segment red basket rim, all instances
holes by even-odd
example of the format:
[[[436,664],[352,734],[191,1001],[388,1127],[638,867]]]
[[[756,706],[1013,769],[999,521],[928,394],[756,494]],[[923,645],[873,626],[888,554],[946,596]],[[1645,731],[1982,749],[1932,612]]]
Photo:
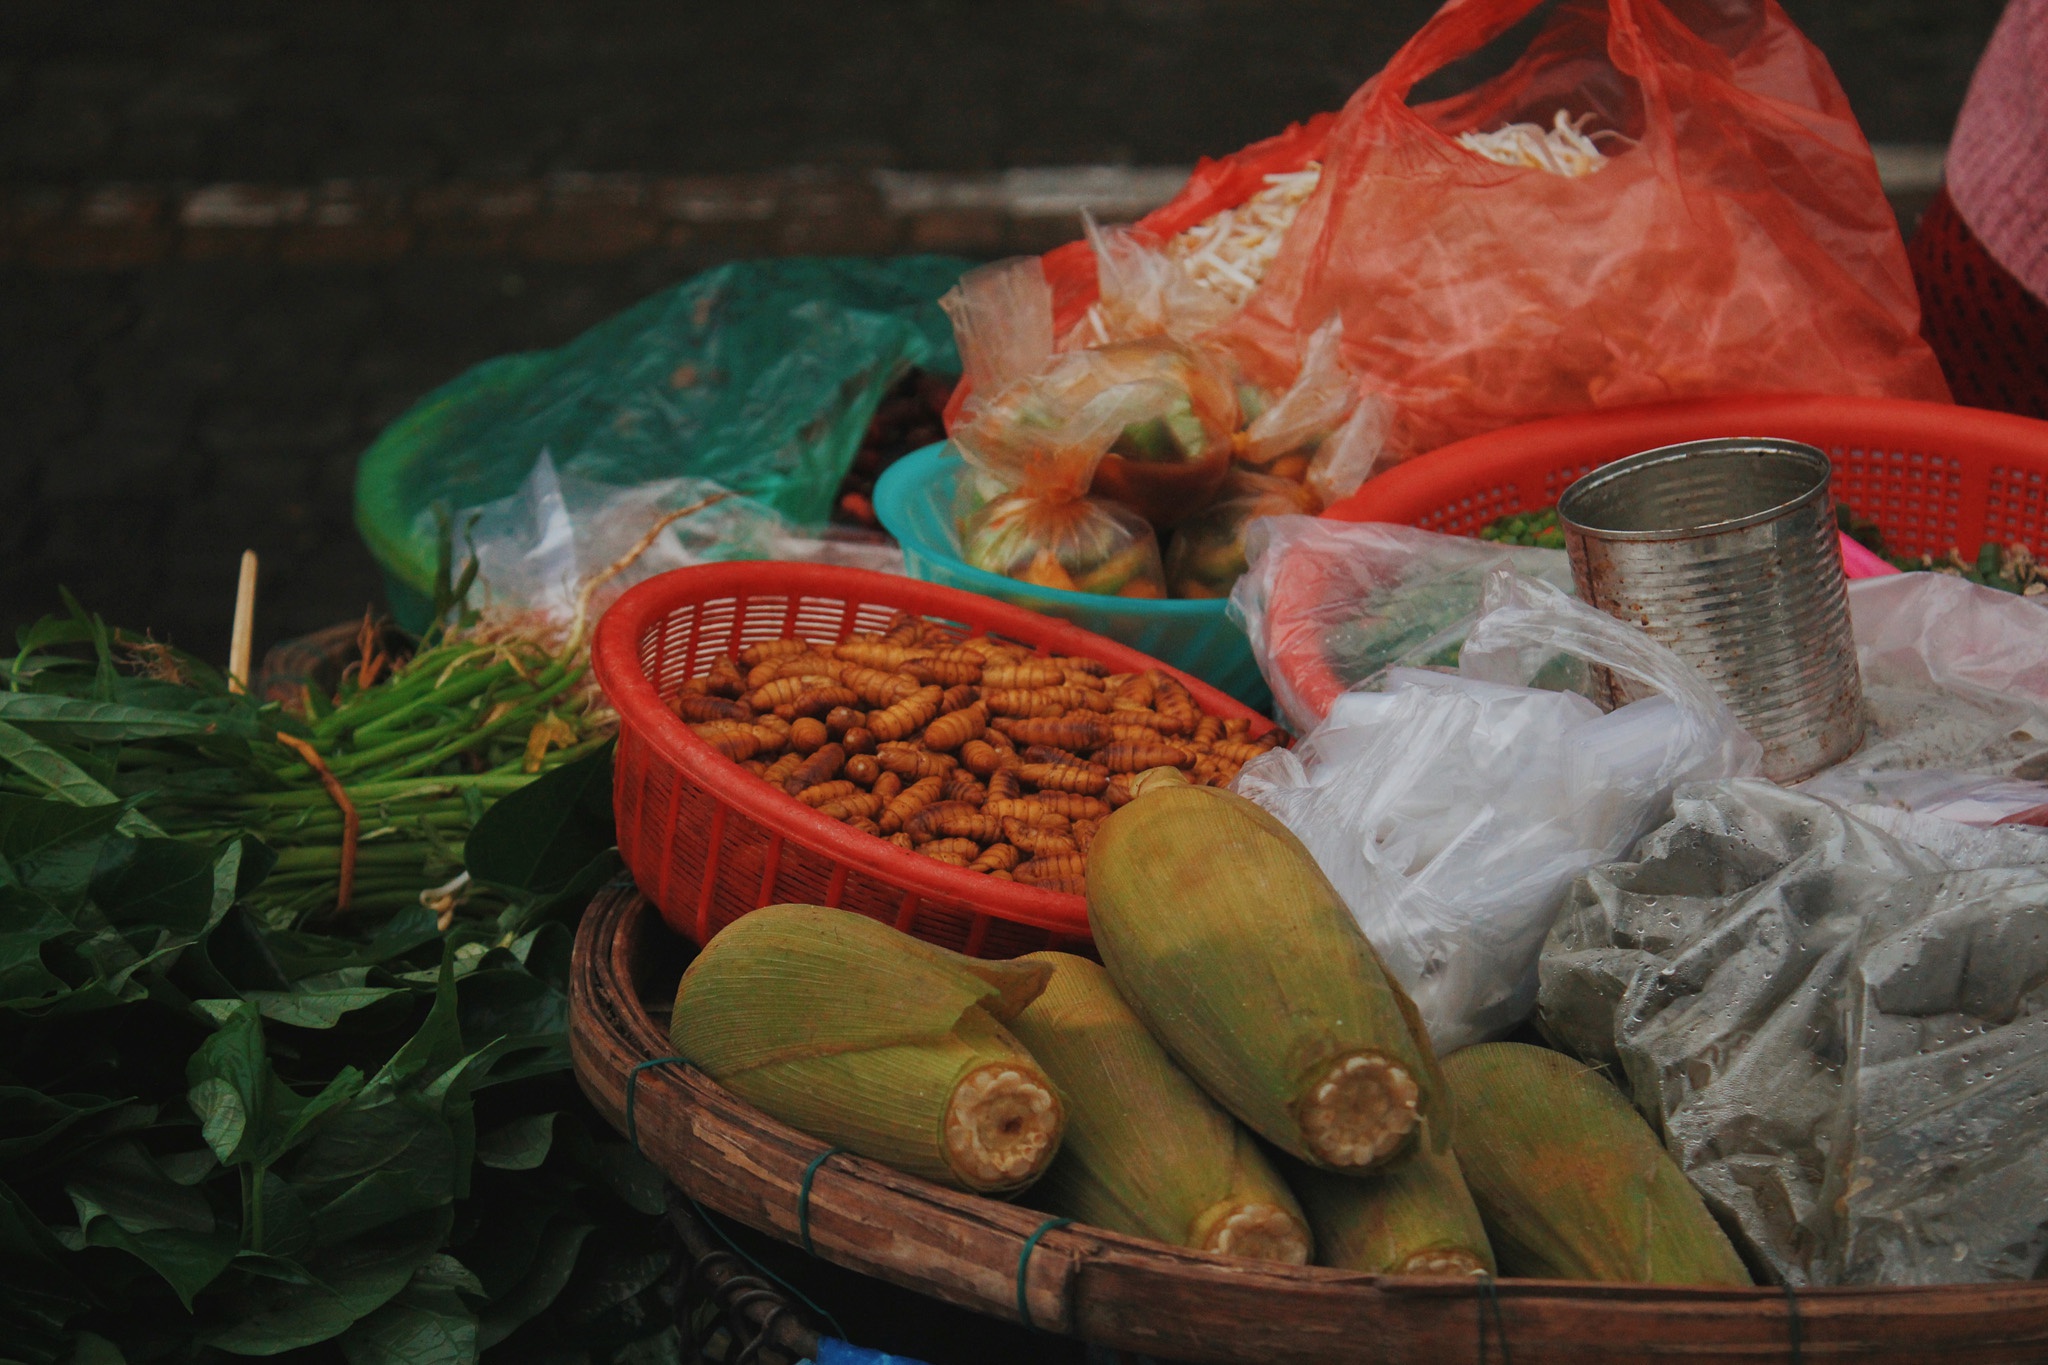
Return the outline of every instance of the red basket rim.
[[[1793,438],[1818,446],[1891,447],[1971,445],[1981,454],[2048,457],[2048,422],[2016,415],[1923,400],[1808,394],[1720,396],[1635,405],[1555,417],[1499,429],[1447,445],[1369,479],[1357,492],[1326,509],[1321,516],[1334,521],[1415,525],[1416,518],[1444,503],[1444,485],[1481,486],[1521,475],[1533,463],[1548,459],[1563,466],[1590,449],[1628,448],[1598,463],[1669,444],[1709,436]],[[1346,687],[1319,655],[1314,658],[1276,658],[1271,662],[1287,687],[1314,708],[1323,709]],[[1276,622],[1319,600],[1314,589],[1324,575],[1307,571],[1285,575],[1275,583],[1270,612]]]
[[[1156,667],[1186,685],[1203,711],[1221,716],[1249,718],[1255,735],[1272,728],[1271,722],[1207,684],[1146,654],[1067,622],[943,585],[860,569],[781,561],[742,561],[677,568],[628,589],[600,618],[591,645],[592,668],[612,707],[658,755],[741,814],[784,834],[785,839],[840,862],[868,866],[896,886],[943,905],[966,905],[981,913],[1081,939],[1089,938],[1085,897],[1002,881],[935,861],[844,825],[762,782],[720,754],[668,709],[640,664],[639,642],[659,621],[680,607],[724,597],[812,597],[841,602],[872,602],[966,626],[970,635],[998,634],[1049,652],[1093,658],[1124,672]]]
[[[1811,394],[1772,394],[1711,397],[1627,406],[1537,420],[1470,437],[1408,461],[1366,481],[1358,491],[1322,512],[1328,520],[1409,522],[1410,506],[1441,485],[1444,466],[1455,466],[1460,484],[1508,474],[1539,452],[1562,455],[1591,440],[1640,442],[1639,451],[1690,438],[1672,435],[1679,425],[1712,422],[1721,427],[1713,435],[1791,438],[1818,445],[1899,445],[1934,440],[1953,447],[1959,438],[1976,446],[2048,454],[2048,422],[2006,413],[1922,400]],[[1767,423],[1782,429],[1737,430],[1728,423]]]

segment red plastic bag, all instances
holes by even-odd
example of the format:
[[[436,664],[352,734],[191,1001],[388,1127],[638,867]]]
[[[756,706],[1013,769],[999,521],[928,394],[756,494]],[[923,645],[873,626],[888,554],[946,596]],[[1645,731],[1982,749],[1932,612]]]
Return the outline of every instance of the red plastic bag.
[[[1566,412],[1714,393],[1802,391],[1947,400],[1936,359],[1917,335],[1918,307],[1902,244],[1867,145],[1825,60],[1771,0],[1581,0],[1559,6],[1523,58],[1510,71],[1462,96],[1411,108],[1406,99],[1418,81],[1486,44],[1534,9],[1538,0],[1452,0],[1346,106],[1328,133],[1321,180],[1246,308],[1225,330],[1234,343],[1290,370],[1302,340],[1333,315],[1344,318],[1344,358],[1393,404],[1387,464],[1490,429]],[[1559,110],[1631,141],[1609,140],[1606,165],[1579,179],[1497,164],[1457,144],[1455,134],[1521,121],[1549,125]]]

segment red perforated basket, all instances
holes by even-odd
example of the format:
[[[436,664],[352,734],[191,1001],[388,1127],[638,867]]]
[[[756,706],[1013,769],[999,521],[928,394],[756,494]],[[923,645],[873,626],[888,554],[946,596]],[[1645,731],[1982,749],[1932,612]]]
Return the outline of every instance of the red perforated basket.
[[[664,700],[721,656],[756,642],[792,636],[828,645],[860,632],[883,632],[899,610],[943,624],[954,636],[990,635],[1046,653],[1095,658],[1120,672],[1159,667],[1181,681],[1208,714],[1250,718],[1254,735],[1272,728],[1270,722],[1198,680],[1079,627],[959,590],[883,574],[817,565],[757,561],[686,568],[661,575],[631,589],[600,620],[591,649],[596,676],[620,717],[614,795],[620,851],[639,885],[672,927],[701,944],[732,920],[765,905],[796,901],[851,909],[935,943],[979,956],[999,957],[1088,942],[1085,900],[951,867],[850,828],[771,787],[715,751],[666,708]]]
[[[1837,502],[1878,523],[1890,552],[1941,555],[1954,546],[1970,557],[1985,540],[2048,545],[2048,422],[1957,406],[1904,400],[1805,395],[1778,395],[1694,400],[1607,410],[1526,424],[1458,442],[1389,470],[1323,513],[1331,519],[1402,524],[1470,536],[1501,516],[1550,507],[1573,481],[1602,464],[1660,446],[1715,437],[1776,437],[1802,441],[1826,451],[1833,465],[1832,488]],[[1305,652],[1273,660],[1307,702],[1322,711],[1343,687],[1320,653]],[[1273,639],[1286,639],[1285,615],[1320,600],[1321,578],[1313,564],[1303,564],[1275,586]]]

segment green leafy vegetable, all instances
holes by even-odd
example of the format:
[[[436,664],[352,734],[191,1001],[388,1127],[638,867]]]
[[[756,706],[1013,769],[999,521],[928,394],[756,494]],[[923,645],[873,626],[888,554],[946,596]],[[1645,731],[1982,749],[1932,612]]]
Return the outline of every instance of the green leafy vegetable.
[[[658,1224],[660,1178],[591,1112],[570,1077],[567,1032],[570,927],[583,902],[618,868],[611,846],[609,750],[591,735],[528,766],[529,732],[561,711],[582,670],[452,643],[430,644],[414,667],[344,692],[308,723],[230,693],[212,669],[74,613],[21,632],[19,653],[0,673],[0,1056],[0,1359],[34,1365],[178,1365],[295,1353],[359,1365],[466,1365],[487,1350],[511,1359],[620,1362],[674,1358],[665,1296],[674,1254]],[[331,795],[276,734],[301,736],[342,779],[361,816],[357,902],[333,914],[342,823]],[[466,842],[490,873],[444,915],[420,894],[463,870]],[[519,794],[501,821],[492,803]]]

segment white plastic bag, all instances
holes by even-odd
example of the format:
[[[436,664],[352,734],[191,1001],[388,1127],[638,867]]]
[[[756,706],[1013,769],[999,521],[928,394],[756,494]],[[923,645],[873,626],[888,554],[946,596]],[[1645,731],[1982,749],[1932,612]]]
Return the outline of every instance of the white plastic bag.
[[[1510,1030],[1535,1006],[1537,956],[1561,899],[1576,876],[1620,854],[1667,813],[1670,793],[1680,782],[1757,772],[1762,751],[1700,676],[1663,646],[1553,587],[1498,569],[1486,581],[1483,613],[1471,628],[1457,676],[1404,668],[1388,672],[1384,693],[1347,692],[1297,751],[1275,750],[1249,763],[1233,787],[1275,815],[1309,848],[1393,973],[1413,997],[1438,1051],[1446,1053]],[[1529,678],[1558,652],[1615,669],[1660,694],[1604,714],[1584,696],[1527,687]]]
[[[1308,516],[1276,516],[1255,520],[1245,535],[1248,569],[1230,594],[1229,617],[1245,631],[1284,720],[1299,735],[1314,729],[1335,699],[1348,689],[1371,686],[1392,667],[1455,667],[1466,635],[1477,617],[1486,576],[1500,566],[1569,591],[1573,580],[1563,551],[1514,546],[1386,524],[1330,521]],[[1561,659],[1536,685],[1577,690],[1586,686],[1582,670]]]

